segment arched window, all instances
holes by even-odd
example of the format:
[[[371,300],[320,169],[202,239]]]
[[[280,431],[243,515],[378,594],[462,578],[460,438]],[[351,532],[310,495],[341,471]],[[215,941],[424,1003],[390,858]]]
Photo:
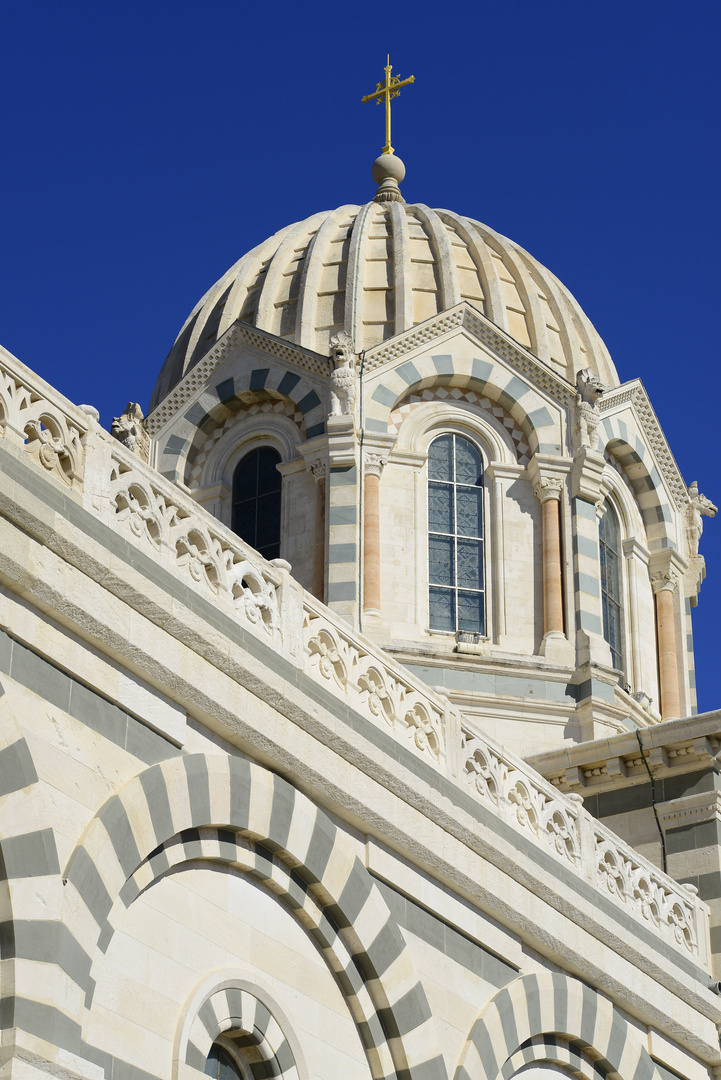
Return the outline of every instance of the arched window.
[[[218,1080],[243,1080],[243,1075],[240,1071],[228,1052],[221,1046],[216,1043],[211,1048],[205,1067],[205,1074]]]
[[[605,500],[599,526],[599,547],[603,620],[603,634],[611,649],[613,666],[618,669],[623,669],[623,654],[621,608],[620,528],[616,513],[609,501]]]
[[[450,433],[439,436],[430,444],[428,462],[429,593],[429,627],[434,630],[485,633],[483,531],[482,459],[479,450],[468,438]]]
[[[232,530],[254,547],[267,559],[280,557],[281,476],[276,467],[281,461],[280,455],[273,447],[263,446],[248,453],[240,462],[234,471],[232,493]]]

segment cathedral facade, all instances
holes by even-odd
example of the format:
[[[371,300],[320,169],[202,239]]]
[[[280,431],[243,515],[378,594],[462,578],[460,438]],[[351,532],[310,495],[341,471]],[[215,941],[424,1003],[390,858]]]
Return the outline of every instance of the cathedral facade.
[[[510,1080],[518,1073],[570,1075],[585,1080],[709,1080],[719,1074],[721,915],[717,763],[721,732],[717,714],[696,715],[691,614],[705,572],[698,539],[715,506],[680,474],[640,379],[622,382],[601,339],[569,291],[524,249],[475,220],[402,200],[402,164],[390,153],[375,163],[377,197],[290,225],[244,256],[197,304],[161,369],[147,415],[134,403],[104,431],[92,406],[75,406],[5,351],[0,354],[0,768],[2,1078],[121,1080],[283,1077],[304,1080]]]

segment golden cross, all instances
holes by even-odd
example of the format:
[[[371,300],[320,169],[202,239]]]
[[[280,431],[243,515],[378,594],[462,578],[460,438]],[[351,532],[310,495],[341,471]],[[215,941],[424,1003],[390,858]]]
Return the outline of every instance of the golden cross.
[[[391,77],[391,67],[388,55],[385,70],[385,81],[377,83],[377,91],[361,98],[363,103],[374,100],[381,105],[381,101],[385,101],[386,125],[386,143],[383,149],[382,154],[393,154],[394,150],[391,144],[391,108],[390,103],[393,98],[399,96],[401,88],[416,81],[413,76],[401,81],[400,76]]]

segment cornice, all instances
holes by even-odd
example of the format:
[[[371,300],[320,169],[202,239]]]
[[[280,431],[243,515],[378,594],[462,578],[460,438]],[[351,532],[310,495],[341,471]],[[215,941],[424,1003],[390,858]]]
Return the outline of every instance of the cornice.
[[[189,370],[183,378],[146,419],[147,430],[152,437],[190,400],[218,366],[240,346],[245,345],[313,376],[319,377],[328,376],[330,369],[329,358],[241,322],[235,322],[201,360]]]
[[[642,758],[635,732],[629,732],[563,749],[529,756],[526,761],[561,790],[590,794],[648,782],[647,764],[656,778],[713,767],[721,750],[721,712],[715,712],[699,717],[693,717],[657,724],[643,730],[642,741],[646,764]]]
[[[687,488],[646,392],[640,380],[634,380],[606,393],[598,400],[598,408],[603,414],[623,405],[630,404],[635,410],[644,434],[679,510],[684,510],[689,504]]]

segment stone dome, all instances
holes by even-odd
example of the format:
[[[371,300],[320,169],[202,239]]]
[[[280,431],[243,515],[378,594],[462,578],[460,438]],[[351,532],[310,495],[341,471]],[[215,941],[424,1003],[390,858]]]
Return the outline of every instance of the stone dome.
[[[605,345],[575,299],[554,275],[518,245],[476,220],[418,203],[374,202],[321,212],[283,229],[242,257],[199,301],[174,343],[157,380],[150,407],[155,408],[237,319],[327,356],[330,336],[343,329],[353,337],[358,351],[369,348],[465,300],[572,384],[579,369],[591,367],[609,387],[620,383]]]

